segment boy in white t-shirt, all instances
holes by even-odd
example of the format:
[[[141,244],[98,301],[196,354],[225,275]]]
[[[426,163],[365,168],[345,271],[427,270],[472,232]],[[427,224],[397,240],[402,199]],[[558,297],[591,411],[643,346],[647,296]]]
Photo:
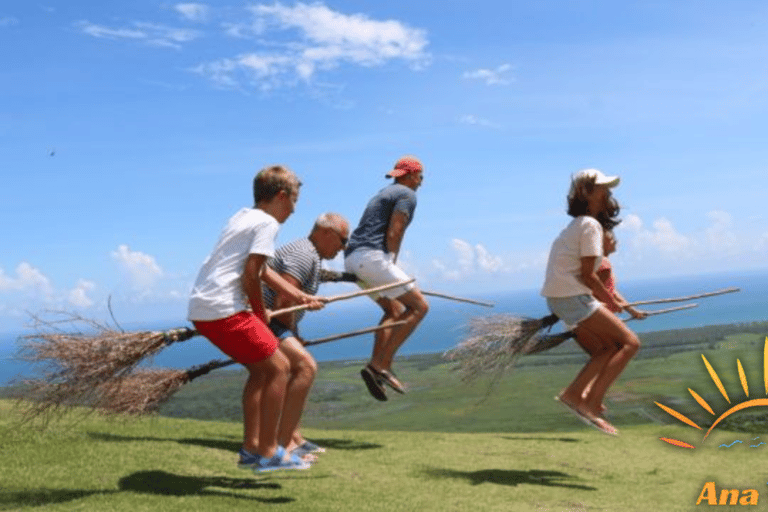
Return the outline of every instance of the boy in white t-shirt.
[[[242,208],[227,222],[213,251],[203,264],[191,293],[188,316],[198,331],[225,353],[247,368],[250,373],[243,392],[244,440],[240,455],[240,466],[259,471],[283,469],[306,469],[310,465],[296,458],[286,458],[285,450],[278,442],[278,429],[290,368],[288,360],[278,349],[279,343],[268,327],[269,320],[262,296],[262,279],[272,288],[290,296],[295,303],[307,304],[311,310],[322,307],[321,299],[306,294],[272,273],[265,272],[265,261],[275,253],[274,242],[280,225],[293,213],[299,192],[300,182],[292,171],[282,166],[271,166],[261,170],[254,179],[254,208]]]

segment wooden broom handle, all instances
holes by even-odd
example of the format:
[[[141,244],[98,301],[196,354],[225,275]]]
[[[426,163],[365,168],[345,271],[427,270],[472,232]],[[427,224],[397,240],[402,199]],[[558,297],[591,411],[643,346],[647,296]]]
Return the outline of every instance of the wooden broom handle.
[[[332,296],[325,297],[325,302],[327,303],[354,298],[360,296],[378,292],[410,284],[415,281],[415,277],[402,281],[371,288],[361,290],[354,292]],[[272,312],[270,316],[274,317],[286,313],[308,309],[309,305],[307,304],[301,304],[278,310]]]

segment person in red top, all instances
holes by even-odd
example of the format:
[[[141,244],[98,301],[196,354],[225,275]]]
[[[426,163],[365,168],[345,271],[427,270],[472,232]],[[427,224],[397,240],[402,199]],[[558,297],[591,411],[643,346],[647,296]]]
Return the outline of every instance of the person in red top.
[[[617,304],[609,304],[603,301],[603,305],[610,311],[616,314],[626,311],[635,319],[643,319],[647,317],[647,313],[636,309],[632,306],[628,305],[628,301],[624,298],[616,288],[616,281],[613,272],[612,265],[608,257],[616,251],[617,244],[614,232],[611,230],[605,230],[603,234],[603,257],[600,265],[596,273],[598,277],[603,283],[607,290],[614,299]],[[583,398],[588,395],[597,377],[596,375],[584,389]],[[606,412],[607,409],[602,400],[599,409],[601,414]],[[618,345],[608,351],[613,354],[619,350]]]
[[[615,313],[619,313],[624,310],[636,319],[642,319],[646,317],[646,313],[638,310],[632,306],[628,305],[628,301],[620,294],[616,288],[614,276],[611,263],[608,256],[616,251],[617,244],[615,236],[612,230],[605,230],[603,237],[603,250],[604,256],[597,271],[598,278],[602,281],[606,288],[616,301],[616,305],[605,303],[604,304],[609,310]],[[620,309],[616,306],[624,306]]]

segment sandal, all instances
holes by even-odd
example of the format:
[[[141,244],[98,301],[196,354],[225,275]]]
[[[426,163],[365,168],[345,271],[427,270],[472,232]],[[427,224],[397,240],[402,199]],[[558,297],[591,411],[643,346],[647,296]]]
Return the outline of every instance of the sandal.
[[[369,365],[364,368],[360,372],[370,394],[376,399],[380,401],[384,401],[388,400],[385,390],[380,381],[375,371]]]
[[[405,394],[406,391],[403,385],[397,378],[394,373],[389,370],[378,370],[373,367],[370,364],[366,367],[369,369],[375,374],[385,383],[395,391],[401,394]]]
[[[577,417],[581,421],[586,425],[595,427],[596,426],[592,420],[587,416],[577,409],[574,405],[563,400],[558,395],[553,398],[559,403],[563,405],[566,409]]]
[[[602,432],[608,435],[614,436],[618,436],[618,431],[613,425],[603,418],[599,417],[594,417],[590,419],[592,426],[596,428]]]
[[[309,453],[325,453],[326,449],[310,441],[306,440],[301,444],[297,447]]]

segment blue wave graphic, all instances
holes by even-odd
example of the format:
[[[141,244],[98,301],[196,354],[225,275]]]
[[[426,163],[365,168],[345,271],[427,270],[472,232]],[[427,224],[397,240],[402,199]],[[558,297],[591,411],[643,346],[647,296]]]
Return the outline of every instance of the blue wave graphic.
[[[723,448],[728,448],[732,447],[737,444],[744,444],[744,442],[740,440],[736,440],[729,444],[722,444],[718,447]],[[757,444],[750,444],[751,449],[752,448],[757,448],[762,445],[765,445],[766,443],[761,441]],[[757,438],[752,439],[752,443],[757,440],[761,438],[759,437],[755,437]]]

